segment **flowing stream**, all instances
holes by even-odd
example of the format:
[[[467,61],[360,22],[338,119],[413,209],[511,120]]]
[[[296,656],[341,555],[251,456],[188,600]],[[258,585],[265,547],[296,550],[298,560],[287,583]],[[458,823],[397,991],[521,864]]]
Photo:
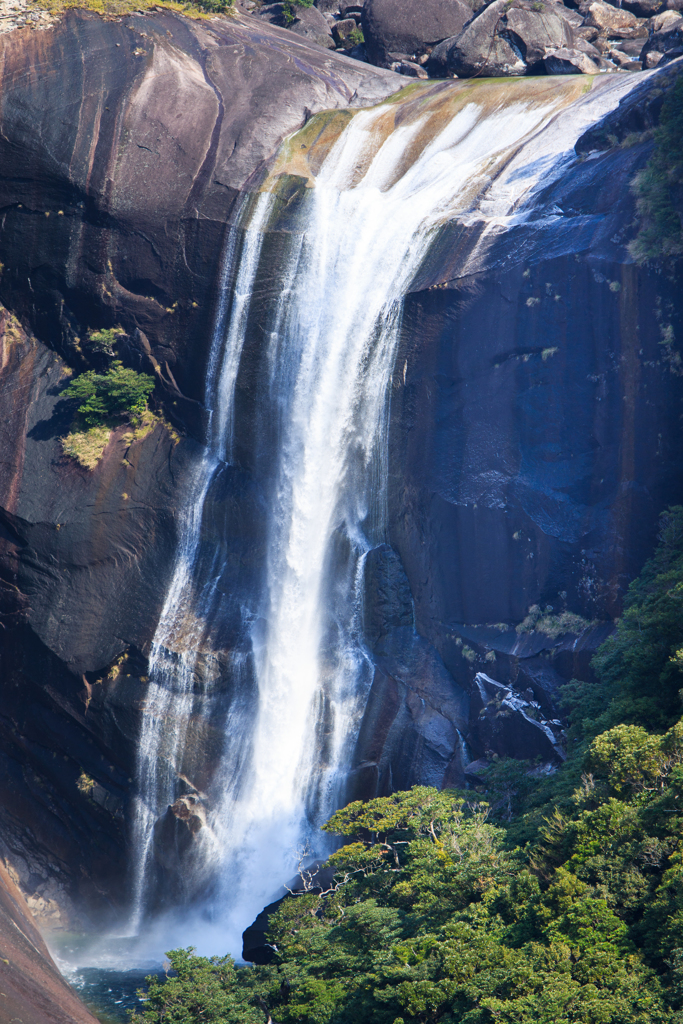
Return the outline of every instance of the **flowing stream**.
[[[138,762],[138,799],[132,933],[140,929],[153,867],[154,823],[183,792],[204,814],[187,871],[206,893],[222,942],[207,951],[241,953],[241,932],[296,872],[298,861],[326,853],[318,827],[339,803],[373,671],[361,629],[364,556],[385,539],[389,396],[401,329],[402,303],[443,223],[482,223],[480,253],[488,238],[533,214],[533,193],[575,158],[571,147],[580,132],[618,102],[630,85],[614,75],[614,83],[584,97],[584,84],[543,79],[537,88],[483,83],[468,93],[451,86],[348,116],[318,159],[303,166],[301,150],[315,150],[308,128],[292,139],[261,194],[248,200],[227,240],[205,395],[211,418],[209,442],[190,482],[174,574],[154,641]],[[213,714],[212,686],[198,683],[197,659],[207,648],[222,606],[216,583],[221,565],[212,563],[197,577],[206,497],[220,469],[235,460],[235,392],[244,346],[256,316],[263,340],[261,398],[252,428],[255,464],[267,465],[269,493],[262,586],[243,618],[248,651],[233,655],[228,670],[236,696],[223,719],[225,747],[207,797],[181,786],[189,719]],[[296,228],[282,235],[277,265],[266,268],[279,285],[255,308],[252,295],[266,256],[264,240],[277,228],[279,173],[288,171],[310,179],[299,201]]]

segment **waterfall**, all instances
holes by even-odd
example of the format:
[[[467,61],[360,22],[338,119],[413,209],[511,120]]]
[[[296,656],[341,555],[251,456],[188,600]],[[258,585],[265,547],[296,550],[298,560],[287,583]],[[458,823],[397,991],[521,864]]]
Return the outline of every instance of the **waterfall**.
[[[242,932],[296,871],[299,859],[326,853],[317,828],[339,803],[373,670],[359,624],[364,556],[386,537],[387,443],[390,385],[401,329],[402,304],[441,225],[455,218],[483,223],[483,238],[531,214],[527,199],[565,165],[576,136],[630,88],[623,80],[584,98],[582,85],[545,79],[537,86],[480,86],[480,93],[440,86],[426,97],[355,113],[314,171],[299,205],[295,230],[288,232],[268,273],[279,282],[259,311],[267,378],[257,412],[253,449],[268,469],[269,509],[262,588],[246,618],[256,690],[248,702],[243,692],[225,719],[225,751],[215,778],[193,870],[204,871],[223,945],[239,956]],[[203,714],[210,714],[211,693],[197,694],[194,666],[219,609],[210,573],[195,577],[204,503],[219,466],[232,459],[241,424],[234,422],[234,392],[251,317],[251,295],[263,257],[262,240],[277,216],[278,175],[273,174],[255,205],[242,244],[231,238],[223,265],[223,304],[216,318],[205,399],[212,414],[209,443],[192,482],[175,569],[153,645],[138,767],[140,794],[137,822],[136,927],[142,914],[153,824],[176,795],[188,719],[202,701]],[[554,115],[572,103],[572,113],[561,122]],[[232,664],[236,692],[241,669],[238,658]],[[296,135],[287,152],[297,154]]]
[[[211,577],[200,582],[195,577],[204,505],[209,488],[221,461],[230,456],[233,432],[232,413],[234,390],[263,229],[269,205],[269,195],[260,196],[241,244],[239,239],[248,214],[246,201],[228,233],[220,276],[220,295],[208,361],[204,399],[210,414],[207,443],[187,485],[188,498],[179,527],[179,541],[172,577],[152,645],[149,662],[150,675],[137,754],[137,777],[138,789],[133,826],[134,862],[132,913],[129,928],[134,935],[139,929],[143,915],[154,825],[161,810],[175,801],[186,736],[187,723],[196,703],[203,698],[195,692],[195,666],[207,630],[211,596]]]

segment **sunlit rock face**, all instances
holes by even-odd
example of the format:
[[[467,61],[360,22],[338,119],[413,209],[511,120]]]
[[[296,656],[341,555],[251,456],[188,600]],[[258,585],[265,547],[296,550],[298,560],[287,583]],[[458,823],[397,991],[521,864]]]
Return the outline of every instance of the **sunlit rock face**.
[[[30,910],[10,872],[4,865],[0,865],[0,927],[3,939],[3,954],[1,973],[3,992],[2,1014],[6,1021],[19,1021],[23,1024],[97,1024],[96,1019],[79,1000],[61,976],[31,916]]]
[[[371,105],[403,86],[401,77],[322,50],[315,43],[246,15],[194,21],[165,12],[108,20],[83,12],[71,12],[49,30],[14,32],[0,37],[2,56],[0,158],[3,167],[0,200],[5,216],[0,242],[5,270],[0,296],[17,314],[28,318],[40,337],[73,360],[82,326],[115,319],[131,330],[145,333],[130,356],[149,369],[156,363],[164,386],[174,393],[174,415],[200,437],[203,431],[201,398],[219,262],[227,223],[240,190],[251,187],[285,135],[299,128],[315,111]]]
[[[174,790],[149,834],[159,906],[164,893],[183,894],[187,859],[217,812],[211,796],[225,760],[227,713],[237,685],[235,664],[265,620],[252,596],[262,584],[274,507],[268,469],[276,463],[280,423],[262,424],[269,390],[262,325],[283,294],[283,255],[304,221],[305,197],[357,107],[378,103],[405,81],[323,50],[287,32],[247,18],[193,23],[166,13],[112,22],[72,13],[47,31],[3,36],[1,294],[35,338],[5,320],[1,369],[3,450],[11,454],[0,466],[4,705],[2,771],[4,833],[30,896],[113,916],[123,908],[140,739],[149,691],[150,656],[179,550],[190,481],[210,429],[204,385],[222,283],[226,225],[235,225],[245,193],[273,189],[272,218],[264,223],[252,318],[235,387],[235,440],[230,462],[210,479],[197,531],[196,591],[211,577],[223,603],[205,631],[191,593],[166,640],[170,659],[192,654],[188,692],[212,693],[223,718],[168,704],[168,727],[183,735],[182,763],[172,763]],[[364,595],[363,640],[372,667],[348,762],[348,795],[367,796],[417,782],[462,786],[472,760],[505,750],[505,733],[489,707],[486,727],[474,719],[499,684],[527,726],[531,705],[550,723],[558,681],[586,670],[590,653],[608,632],[628,582],[652,548],[658,512],[680,496],[680,382],[669,337],[679,329],[680,281],[635,267],[627,252],[635,218],[629,183],[652,151],[647,136],[626,146],[579,142],[604,114],[603,138],[613,137],[609,119],[635,80],[613,75],[587,89],[583,79],[425,84],[371,117],[375,149],[387,143],[393,170],[377,187],[383,202],[436,136],[471,102],[482,141],[508,131],[511,148],[472,175],[463,156],[460,200],[437,225],[408,281],[391,367],[386,470],[386,532],[377,529],[358,588]],[[62,455],[60,440],[71,414],[59,398],[67,367],[85,369],[80,340],[88,327],[117,323],[126,328],[125,362],[157,376],[159,409],[182,430],[179,440],[163,423],[133,444],[116,430],[96,470],[87,471]],[[338,535],[316,570],[322,600],[342,602],[329,566],[348,564],[349,538]],[[561,630],[563,612],[607,624]],[[245,655],[243,686],[254,690],[254,666]],[[358,158],[344,190],[361,180],[366,165]],[[523,149],[513,120],[528,117]],[[391,207],[392,225],[415,212]],[[475,675],[482,672],[494,683],[475,691]],[[328,315],[345,308],[341,286]],[[283,137],[307,124],[276,156]]]

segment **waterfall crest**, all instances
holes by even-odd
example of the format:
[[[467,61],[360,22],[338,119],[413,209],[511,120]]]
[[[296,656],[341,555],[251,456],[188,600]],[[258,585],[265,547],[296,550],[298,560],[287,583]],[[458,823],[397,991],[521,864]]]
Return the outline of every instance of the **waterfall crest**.
[[[583,83],[545,80],[462,88],[447,83],[339,120],[339,129],[310,125],[288,141],[251,213],[243,243],[229,238],[222,275],[223,291],[210,355],[205,401],[212,414],[209,442],[191,483],[175,569],[153,645],[138,767],[139,805],[136,828],[135,928],[142,917],[154,823],[178,796],[187,726],[191,715],[212,715],[212,692],[199,692],[194,667],[222,607],[211,570],[196,578],[203,514],[211,483],[221,466],[234,460],[241,427],[235,420],[235,389],[248,332],[254,328],[251,297],[264,257],[263,238],[276,222],[281,183],[295,175],[308,185],[299,196],[294,230],[284,232],[276,266],[267,271],[279,283],[258,313],[267,377],[253,424],[252,447],[268,468],[268,513],[262,586],[244,620],[248,652],[231,661],[232,686],[240,692],[224,722],[224,752],[212,781],[191,867],[205,881],[225,949],[239,956],[242,931],[295,873],[299,857],[325,854],[318,827],[342,799],[345,778],[374,668],[363,637],[360,615],[364,555],[386,539],[387,439],[392,375],[401,333],[402,299],[417,277],[440,227],[451,219],[481,223],[479,250],[488,236],[534,214],[530,197],[572,158],[575,138],[633,87],[622,80],[583,96]],[[239,687],[246,657],[255,688]]]

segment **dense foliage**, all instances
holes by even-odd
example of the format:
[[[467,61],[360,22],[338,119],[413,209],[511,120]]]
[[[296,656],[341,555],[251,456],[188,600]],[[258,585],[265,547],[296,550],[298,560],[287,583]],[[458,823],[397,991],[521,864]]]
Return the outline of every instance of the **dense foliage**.
[[[470,793],[441,792],[424,786],[365,803],[354,803],[336,813],[325,828],[345,842],[329,861],[337,873],[329,892],[288,899],[271,919],[269,937],[278,950],[273,965],[236,971],[229,959],[210,961],[179,950],[169,955],[179,977],[153,984],[136,1024],[226,1024],[271,1020],[291,1024],[683,1024],[683,721],[678,721],[683,653],[683,509],[675,508],[664,517],[659,549],[630,589],[623,620],[596,660],[602,683],[567,685],[566,694],[571,724],[569,762],[549,780],[533,783],[520,765],[498,764],[489,779],[488,806]]]
[[[192,4],[207,13],[218,14],[227,12],[233,5],[233,0],[192,0]]]
[[[155,386],[154,378],[126,367],[119,361],[115,361],[111,367],[104,373],[88,371],[77,376],[62,393],[64,398],[79,400],[78,413],[90,428],[103,424],[110,416],[125,414],[135,420],[141,416],[145,410],[148,398]]]
[[[679,77],[663,104],[659,126],[655,132],[655,149],[646,167],[636,178],[635,187],[638,214],[641,222],[640,231],[632,246],[632,253],[639,262],[680,256],[683,252],[683,77]]]

